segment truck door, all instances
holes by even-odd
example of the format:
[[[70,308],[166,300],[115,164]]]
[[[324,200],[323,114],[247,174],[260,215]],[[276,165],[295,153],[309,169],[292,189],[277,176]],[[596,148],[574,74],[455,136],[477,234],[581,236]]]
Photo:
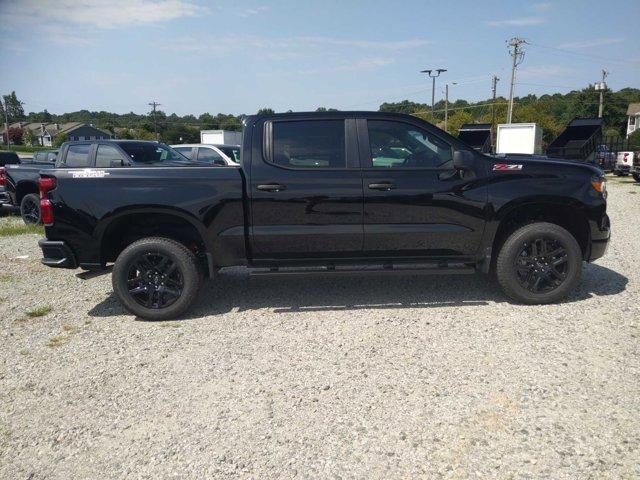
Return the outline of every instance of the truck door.
[[[434,128],[430,128],[418,121],[414,122],[380,118],[382,119],[359,119],[357,123],[363,175],[364,201],[364,254],[368,256],[387,257],[427,257],[448,259],[474,257],[478,256],[485,222],[483,213],[488,189],[472,173],[470,178],[453,169],[453,157],[454,145]]]
[[[321,260],[351,258],[362,252],[363,192],[356,140],[355,119],[315,116],[311,118],[274,119],[256,123],[252,143],[250,186],[252,226],[250,237],[253,259],[257,261],[317,259]]]

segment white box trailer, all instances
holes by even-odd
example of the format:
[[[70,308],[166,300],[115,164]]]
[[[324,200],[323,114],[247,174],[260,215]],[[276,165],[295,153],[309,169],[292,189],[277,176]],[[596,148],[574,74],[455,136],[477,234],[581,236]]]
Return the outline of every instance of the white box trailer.
[[[513,123],[511,124],[500,124],[497,126],[496,147],[496,154],[542,154],[542,129],[535,123]]]
[[[222,130],[202,130],[200,133],[200,143],[205,144],[212,144],[241,145],[242,141],[242,132]]]

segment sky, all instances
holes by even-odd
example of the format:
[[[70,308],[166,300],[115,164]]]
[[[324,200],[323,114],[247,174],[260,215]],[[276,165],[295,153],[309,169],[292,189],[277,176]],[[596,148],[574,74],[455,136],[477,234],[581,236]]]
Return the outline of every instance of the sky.
[[[518,69],[516,95],[564,92],[582,88],[599,80],[603,67],[610,72],[606,80],[610,88],[640,87],[640,0],[509,1],[483,0],[275,0],[271,1],[135,0],[0,0],[0,90],[4,95],[15,89],[27,112],[47,110],[58,114],[82,109],[143,113],[149,111],[148,102],[159,101],[161,110],[178,114],[253,113],[266,106],[278,111],[309,111],[321,106],[349,110],[377,110],[381,103],[408,100],[426,103],[431,102],[431,81],[418,72],[430,68],[447,68],[437,81],[436,99],[443,98],[444,83],[449,83],[450,101],[460,98],[475,101],[491,97],[491,75],[499,76],[498,95],[508,96],[511,62],[506,41],[515,36],[526,39],[525,57]]]

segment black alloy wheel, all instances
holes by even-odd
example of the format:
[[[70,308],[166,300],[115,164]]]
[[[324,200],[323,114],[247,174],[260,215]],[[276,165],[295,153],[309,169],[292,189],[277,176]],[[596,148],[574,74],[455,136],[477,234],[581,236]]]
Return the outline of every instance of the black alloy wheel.
[[[36,224],[40,223],[40,201],[38,196],[34,194],[29,194],[24,196],[20,204],[20,210],[21,216],[25,224]]]
[[[146,308],[155,309],[163,309],[175,303],[183,293],[184,282],[176,263],[168,256],[158,252],[154,253],[142,253],[132,261],[128,270],[127,277],[128,293],[137,303]]]
[[[531,292],[537,294],[550,292],[560,287],[567,277],[568,269],[568,262],[567,251],[558,240],[547,238],[539,238],[524,243],[514,262],[518,281],[521,286]]]

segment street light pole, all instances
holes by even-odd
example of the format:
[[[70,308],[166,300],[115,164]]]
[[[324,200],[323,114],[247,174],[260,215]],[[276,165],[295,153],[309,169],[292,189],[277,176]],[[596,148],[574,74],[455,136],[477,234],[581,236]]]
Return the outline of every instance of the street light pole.
[[[445,84],[445,111],[444,130],[447,131],[448,123],[448,101],[449,87],[449,83]],[[456,82],[452,82],[452,85],[456,85],[458,83]]]
[[[429,70],[424,70],[419,73],[426,73],[432,80],[432,100],[431,104],[432,115],[434,115],[435,109],[435,88],[436,78],[440,76],[440,74],[447,71],[446,69],[435,69],[437,70],[427,69]]]
[[[2,99],[4,98],[4,108],[3,106],[5,125],[5,136],[6,134],[5,142],[7,146],[7,149],[9,149],[9,128],[8,119],[7,104],[6,97],[1,97],[0,98],[0,104],[2,103]]]

